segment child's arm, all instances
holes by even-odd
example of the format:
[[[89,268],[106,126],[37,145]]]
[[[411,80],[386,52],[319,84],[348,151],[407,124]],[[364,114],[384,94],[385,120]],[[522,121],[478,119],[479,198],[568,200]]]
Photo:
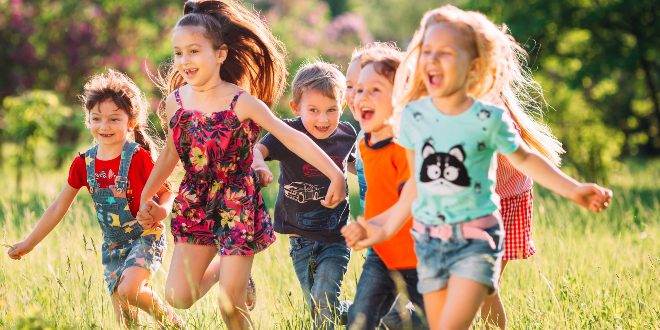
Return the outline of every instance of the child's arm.
[[[157,223],[165,219],[170,214],[175,195],[170,190],[163,186],[157,194],[158,198],[158,202],[155,202],[152,198],[152,200],[147,201],[147,208],[139,211],[137,217],[144,225]]]
[[[253,162],[252,167],[257,174],[258,174],[260,183],[262,187],[265,187],[273,181],[273,175],[265,161],[269,154],[268,148],[264,145],[258,142],[253,149]]]
[[[79,190],[72,187],[67,183],[58,196],[53,202],[45,211],[36,226],[26,239],[13,245],[8,251],[8,255],[13,259],[19,260],[23,256],[28,253],[52,231],[54,227],[58,225],[70,207],[76,196]]]
[[[562,172],[545,159],[522,144],[513,152],[505,156],[516,169],[528,175],[536,182],[562,196],[573,201],[582,206],[594,212],[598,212],[608,207],[611,201],[612,191],[592,183],[583,183],[579,182]]]
[[[414,166],[414,150],[407,150],[407,158],[411,174],[409,178],[402,189],[399,199],[396,203],[384,212],[372,218],[368,222],[359,216],[357,224],[363,228],[357,228],[353,225],[342,228],[342,233],[345,237],[348,246],[357,250],[363,249],[383,241],[397,233],[411,215],[411,206],[417,196],[416,185],[413,172]]]
[[[325,200],[320,201],[322,205],[329,208],[334,208],[346,198],[345,183],[345,179],[343,173],[331,159],[308,137],[303,133],[292,128],[274,116],[273,114],[263,102],[251,96],[240,97],[235,110],[240,121],[250,119],[268,131],[284,145],[294,153],[310,164],[318,169],[331,180]]]
[[[147,203],[156,195],[176,166],[179,161],[179,156],[175,148],[174,142],[171,130],[169,127],[166,145],[160,154],[155,164],[143,189],[140,200],[140,211],[144,211],[148,212],[151,204]],[[166,101],[166,108],[167,118],[171,119],[177,108],[176,102],[174,96],[170,95]],[[143,217],[138,216],[138,219],[143,226],[149,226],[158,221],[149,221]]]

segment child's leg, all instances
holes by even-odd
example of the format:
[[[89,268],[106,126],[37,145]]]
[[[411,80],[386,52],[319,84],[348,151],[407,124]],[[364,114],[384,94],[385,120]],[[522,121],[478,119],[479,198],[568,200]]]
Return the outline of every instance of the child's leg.
[[[200,284],[206,273],[210,263],[217,253],[217,249],[215,246],[190,244],[186,243],[176,243],[174,250],[172,260],[166,282],[165,296],[168,303],[176,308],[186,309],[192,306],[194,302],[202,297],[200,290]]]
[[[130,328],[138,323],[138,311],[136,307],[128,304],[127,302],[120,299],[116,292],[112,296],[112,302],[116,317],[118,322],[125,327]]]
[[[487,296],[481,308],[481,317],[485,322],[491,326],[497,327],[501,329],[505,329],[507,322],[506,316],[506,312],[504,307],[498,290],[493,295]],[[499,280],[500,282],[504,271],[507,261],[502,259],[502,265]]]
[[[220,281],[221,299],[220,303],[222,316],[229,329],[247,329],[251,323],[247,309],[246,304],[248,281],[250,274],[254,256],[241,256],[235,255],[233,256],[222,256],[222,266],[220,269]]]
[[[215,284],[219,282],[219,275],[220,271],[221,259],[217,258],[218,259],[213,259],[207,268],[204,274],[200,283],[199,292],[200,297],[203,297]]]
[[[340,317],[337,312],[339,304],[339,298],[342,280],[347,270],[348,263],[350,258],[350,249],[342,242],[340,243],[318,243],[319,248],[312,260],[312,269],[313,283],[311,289],[311,296],[315,306],[313,312],[315,314],[315,324],[319,327],[327,329],[333,329],[334,321]]]
[[[475,318],[476,314],[488,293],[489,288],[484,284],[471,280],[457,276],[452,275],[449,279],[448,285],[446,289],[442,290],[435,301],[427,301],[425,294],[425,305],[429,302],[434,304],[434,307],[441,307],[434,312],[440,314],[440,319],[430,326],[431,329],[468,329]],[[430,319],[436,317],[431,315],[433,309],[427,309],[427,315]]]
[[[121,302],[125,302],[132,306],[142,309],[156,319],[160,323],[172,323],[177,326],[181,326],[182,320],[171,309],[164,305],[162,301],[158,296],[148,285],[151,274],[147,269],[140,267],[128,267],[122,274],[121,278],[117,286],[116,295]]]
[[[379,324],[382,317],[386,315],[392,305],[396,295],[396,285],[390,276],[388,269],[378,255],[374,251],[370,251],[363,265],[362,272],[357,285],[354,301],[349,310],[347,329],[375,329]],[[400,325],[399,318],[395,322],[391,322],[390,325]],[[398,317],[398,311],[394,310],[393,314]]]

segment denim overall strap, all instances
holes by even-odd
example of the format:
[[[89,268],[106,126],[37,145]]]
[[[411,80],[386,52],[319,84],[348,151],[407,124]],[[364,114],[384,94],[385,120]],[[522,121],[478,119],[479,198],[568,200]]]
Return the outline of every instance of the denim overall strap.
[[[115,183],[116,189],[118,194],[125,196],[128,184],[128,174],[132,157],[137,150],[138,144],[134,142],[127,142],[124,146],[121,155],[121,159],[119,168],[119,172],[115,179]]]
[[[85,159],[87,179],[88,184],[90,188],[90,193],[94,193],[99,189],[99,185],[96,179],[95,172],[95,160],[97,153],[98,148],[98,144],[91,148],[86,151],[84,155]]]

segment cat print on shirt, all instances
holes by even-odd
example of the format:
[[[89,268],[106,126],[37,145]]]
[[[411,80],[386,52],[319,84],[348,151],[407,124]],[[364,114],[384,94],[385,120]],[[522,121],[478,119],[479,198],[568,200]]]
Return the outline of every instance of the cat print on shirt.
[[[424,186],[427,190],[435,194],[442,195],[450,195],[468,188],[471,180],[463,163],[466,157],[464,150],[460,145],[455,145],[446,153],[436,151],[432,143],[426,142],[422,148],[423,161],[420,173],[420,184]]]

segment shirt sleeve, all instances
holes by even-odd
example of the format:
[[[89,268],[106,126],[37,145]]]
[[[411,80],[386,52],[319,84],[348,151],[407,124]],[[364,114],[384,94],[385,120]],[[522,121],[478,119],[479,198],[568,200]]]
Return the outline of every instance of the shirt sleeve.
[[[131,168],[138,170],[140,174],[140,178],[142,181],[142,186],[146,183],[153,169],[154,165],[151,155],[148,151],[140,147],[136,153],[133,157],[131,161]]]
[[[492,140],[497,152],[504,155],[509,154],[517,150],[522,142],[522,140],[518,132],[515,127],[514,123],[507,111],[502,112],[501,120],[495,123],[496,128],[493,132],[493,136]]]
[[[265,161],[276,160],[281,160],[283,156],[283,152],[285,148],[283,144],[274,136],[270,133],[268,133],[258,142],[268,149],[268,157],[266,157]]]
[[[411,129],[414,129],[412,120],[411,119],[409,106],[406,106],[402,111],[399,125],[399,129],[398,136],[395,141],[398,144],[407,149],[414,149],[414,145],[412,139],[411,133]]]
[[[73,161],[70,167],[67,181],[70,186],[75,189],[79,189],[83,187],[83,186],[87,186],[86,167],[84,156],[77,156]]]

